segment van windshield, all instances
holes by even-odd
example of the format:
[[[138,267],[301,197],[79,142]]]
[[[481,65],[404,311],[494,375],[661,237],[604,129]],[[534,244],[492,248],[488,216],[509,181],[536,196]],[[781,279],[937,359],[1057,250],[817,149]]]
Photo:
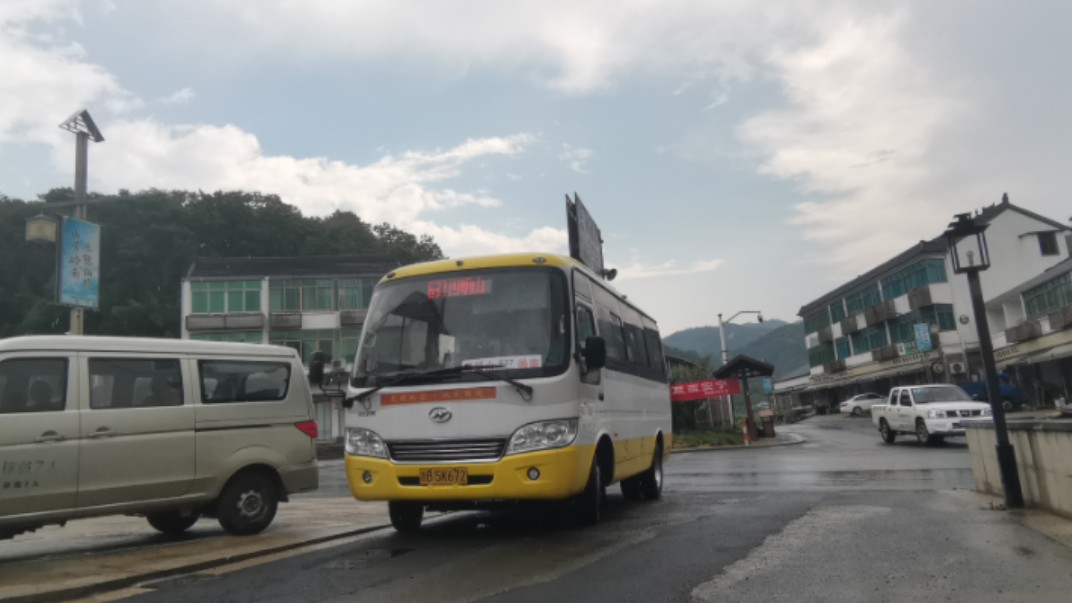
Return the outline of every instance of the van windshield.
[[[547,376],[560,373],[568,366],[569,322],[567,287],[564,275],[551,267],[476,270],[410,278],[379,285],[371,301],[353,369],[352,382],[355,387],[373,386],[383,378],[397,378],[402,371],[413,372],[412,379],[403,378],[394,382],[438,380],[471,381],[488,379],[474,372],[456,371],[422,372],[458,367],[502,371],[504,375],[514,378]]]

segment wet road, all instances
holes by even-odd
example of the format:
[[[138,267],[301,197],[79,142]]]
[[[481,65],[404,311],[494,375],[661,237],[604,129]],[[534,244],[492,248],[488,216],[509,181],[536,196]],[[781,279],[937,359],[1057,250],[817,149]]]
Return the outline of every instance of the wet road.
[[[1066,547],[1026,528],[1007,513],[989,509],[989,500],[973,493],[968,450],[959,442],[931,449],[906,440],[890,447],[882,443],[866,418],[818,417],[786,429],[808,438],[805,444],[773,448],[676,454],[666,467],[667,481],[662,501],[629,504],[612,488],[603,523],[591,529],[575,529],[554,513],[458,513],[428,521],[420,533],[403,535],[385,529],[344,544],[232,571],[205,572],[146,585],[137,601],[535,601],[890,601],[908,598],[926,601],[1065,601],[1072,588],[1072,554]],[[344,482],[327,478],[327,494]]]

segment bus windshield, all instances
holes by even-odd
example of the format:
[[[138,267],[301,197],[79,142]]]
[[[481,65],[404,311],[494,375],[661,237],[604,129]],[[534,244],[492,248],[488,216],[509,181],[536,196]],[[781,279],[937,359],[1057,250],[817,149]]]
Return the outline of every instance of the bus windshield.
[[[400,372],[412,372],[416,378],[421,372],[458,367],[496,371],[513,378],[548,376],[562,372],[568,366],[569,322],[567,287],[564,275],[551,267],[473,270],[405,279],[380,285],[373,295],[353,369],[352,382],[355,387],[373,386],[380,377],[398,378]],[[442,380],[486,380],[475,371],[441,371],[427,375]],[[392,383],[405,383],[406,378]]]

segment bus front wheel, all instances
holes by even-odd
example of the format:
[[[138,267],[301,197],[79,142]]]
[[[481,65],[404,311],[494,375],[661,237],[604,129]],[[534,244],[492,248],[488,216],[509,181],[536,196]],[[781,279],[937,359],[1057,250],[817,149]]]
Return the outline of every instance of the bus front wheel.
[[[388,504],[389,515],[392,526],[399,532],[413,532],[419,530],[422,522],[424,509],[423,504],[406,501],[390,501]]]
[[[605,489],[602,478],[600,467],[597,458],[593,458],[592,468],[585,489],[578,495],[574,501],[577,521],[582,525],[589,526],[597,524],[600,519]]]

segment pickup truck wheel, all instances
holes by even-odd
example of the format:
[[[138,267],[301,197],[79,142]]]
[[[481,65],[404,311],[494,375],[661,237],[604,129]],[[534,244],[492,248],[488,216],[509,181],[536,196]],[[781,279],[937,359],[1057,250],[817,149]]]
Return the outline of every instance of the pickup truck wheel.
[[[892,444],[895,442],[897,435],[893,430],[891,430],[886,420],[882,418],[879,429],[883,440],[888,444]]]
[[[920,443],[926,445],[933,445],[935,442],[935,438],[930,434],[925,422],[922,420],[917,420],[916,427],[916,436]]]

